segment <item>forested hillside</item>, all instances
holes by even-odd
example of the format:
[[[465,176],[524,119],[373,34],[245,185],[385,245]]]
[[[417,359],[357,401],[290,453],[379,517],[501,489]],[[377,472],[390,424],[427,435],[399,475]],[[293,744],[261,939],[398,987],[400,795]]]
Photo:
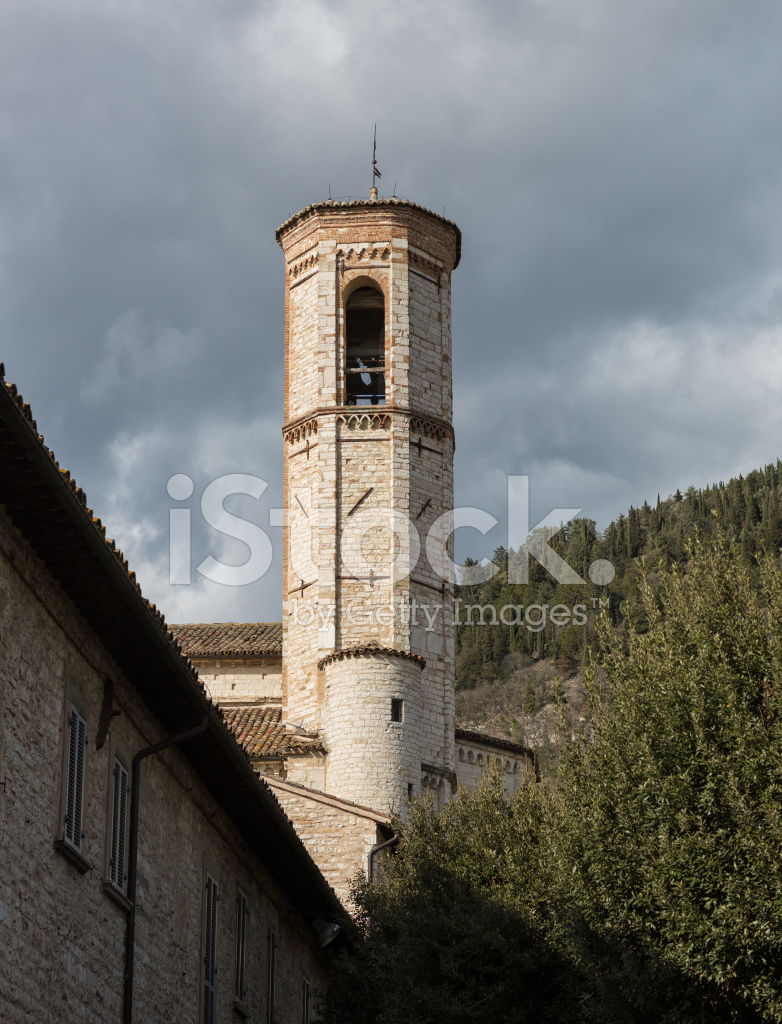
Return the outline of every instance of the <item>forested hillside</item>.
[[[457,588],[456,667],[457,690],[506,679],[520,667],[543,658],[552,660],[564,676],[581,666],[599,606],[607,607],[612,621],[619,629],[628,619],[643,632],[646,614],[639,598],[639,558],[644,557],[651,568],[661,561],[683,563],[685,542],[699,530],[707,537],[721,525],[742,562],[756,568],[756,555],[764,548],[776,552],[782,543],[782,461],[703,489],[694,488],[627,511],[610,524],[601,536],[593,519],[574,519],[550,540],[549,544],[586,582],[559,584],[544,566],[529,558],[529,583],[511,585],[508,581],[509,553],[502,548],[495,550],[494,561],[500,571],[484,583],[469,583],[470,575],[481,570],[471,559],[466,560],[464,583]],[[590,581],[589,568],[597,559],[611,562],[616,576],[604,585]],[[515,564],[516,552],[510,552],[511,567]],[[528,697],[532,709],[534,698],[531,692]]]

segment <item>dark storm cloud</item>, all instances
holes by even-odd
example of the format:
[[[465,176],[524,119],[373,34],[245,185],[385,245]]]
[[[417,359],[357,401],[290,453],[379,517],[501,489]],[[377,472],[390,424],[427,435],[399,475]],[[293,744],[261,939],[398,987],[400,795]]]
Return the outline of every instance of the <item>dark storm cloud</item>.
[[[221,473],[255,473],[271,484],[260,500],[237,497],[235,508],[265,527],[281,496],[282,260],[272,232],[291,212],[324,195],[367,194],[372,123],[378,121],[383,190],[407,196],[458,221],[464,235],[464,259],[453,279],[457,502],[482,505],[502,520],[506,474],[530,473],[534,516],[557,506],[580,506],[602,525],[629,504],[750,469],[779,456],[782,276],[779,35],[782,13],[773,2],[556,0],[545,3],[399,2],[176,3],[7,1],[0,11],[0,323],[7,370],[33,405],[41,428],[128,554],[146,590],[173,618],[278,618],[280,585],[278,559],[264,579],[237,592],[209,583],[171,589],[165,583],[170,474],[189,473],[197,491]],[[241,562],[246,548],[203,530],[195,516],[194,561],[212,551]],[[462,553],[483,554],[504,540],[502,525],[485,538],[463,537]]]

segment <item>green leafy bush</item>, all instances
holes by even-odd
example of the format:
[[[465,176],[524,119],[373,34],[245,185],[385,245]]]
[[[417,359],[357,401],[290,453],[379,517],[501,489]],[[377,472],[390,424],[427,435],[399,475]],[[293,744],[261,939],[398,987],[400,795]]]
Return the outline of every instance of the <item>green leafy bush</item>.
[[[638,587],[645,632],[615,631],[606,617],[596,625],[600,648],[585,670],[592,711],[591,725],[563,754],[557,786],[526,784],[513,800],[503,796],[501,771],[491,769],[478,790],[438,809],[414,802],[405,821],[395,823],[402,836],[395,855],[385,860],[381,884],[357,880],[350,947],[338,956],[326,1016],[330,1024],[430,1024],[594,1021],[615,1024],[782,1022],[782,573],[776,559],[760,558],[759,581],[719,537],[690,547],[684,568],[661,566],[653,589],[643,569]]]

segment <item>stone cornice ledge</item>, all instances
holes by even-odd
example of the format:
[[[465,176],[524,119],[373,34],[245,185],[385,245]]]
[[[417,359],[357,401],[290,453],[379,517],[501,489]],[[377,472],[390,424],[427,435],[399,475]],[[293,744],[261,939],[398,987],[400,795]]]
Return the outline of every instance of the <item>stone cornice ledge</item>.
[[[430,424],[443,431],[455,443],[453,426],[445,420],[404,406],[398,406],[391,403],[380,406],[352,406],[338,405],[317,407],[298,417],[285,423],[282,428],[282,433],[285,440],[293,432],[301,432],[303,428],[309,428],[309,432],[317,432],[317,422],[319,418],[331,416],[346,416],[366,414],[398,416]]]

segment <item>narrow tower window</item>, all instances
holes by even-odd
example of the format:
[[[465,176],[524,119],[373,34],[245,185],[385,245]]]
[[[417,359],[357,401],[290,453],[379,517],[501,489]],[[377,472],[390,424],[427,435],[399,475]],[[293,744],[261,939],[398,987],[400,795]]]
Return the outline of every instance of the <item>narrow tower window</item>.
[[[346,370],[345,401],[347,405],[385,405],[385,320],[384,297],[382,292],[370,287],[361,287],[352,293],[346,302]]]
[[[403,711],[404,709],[403,700],[393,698],[391,701],[391,721],[399,723],[403,722]]]

